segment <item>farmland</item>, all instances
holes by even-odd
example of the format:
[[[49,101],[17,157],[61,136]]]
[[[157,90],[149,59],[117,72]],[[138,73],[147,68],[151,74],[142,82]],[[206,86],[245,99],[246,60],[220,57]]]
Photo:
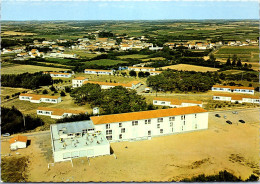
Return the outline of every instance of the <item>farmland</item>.
[[[174,65],[162,67],[163,70],[172,69],[182,71],[180,70],[185,71],[191,71],[202,72],[206,72],[211,71],[209,72],[217,71],[219,70],[215,68],[205,67],[192,65],[184,64],[176,64],[178,65]]]
[[[132,54],[134,55],[130,55],[118,56],[118,58],[123,59],[131,58],[132,59],[140,59],[145,58],[148,56],[146,55]]]
[[[101,66],[110,66],[115,65],[121,63],[127,63],[126,61],[118,60],[103,59],[99,59],[101,60],[93,60],[86,63],[91,64],[93,64]]]

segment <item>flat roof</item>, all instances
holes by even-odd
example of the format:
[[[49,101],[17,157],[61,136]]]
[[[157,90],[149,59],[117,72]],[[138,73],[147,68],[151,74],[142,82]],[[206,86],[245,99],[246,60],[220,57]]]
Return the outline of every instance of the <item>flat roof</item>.
[[[94,125],[102,124],[113,123],[129,121],[136,120],[148,119],[155,118],[164,117],[181,115],[190,114],[207,112],[206,110],[198,106],[190,106],[188,107],[181,107],[177,108],[163,109],[147,111],[133,112],[129,113],[117,114],[110,115],[96,116],[92,116],[91,119]]]
[[[53,96],[47,95],[43,95],[31,94],[23,93],[19,95],[22,96],[32,97],[32,100],[40,100],[42,98],[57,99],[61,97],[59,96]]]

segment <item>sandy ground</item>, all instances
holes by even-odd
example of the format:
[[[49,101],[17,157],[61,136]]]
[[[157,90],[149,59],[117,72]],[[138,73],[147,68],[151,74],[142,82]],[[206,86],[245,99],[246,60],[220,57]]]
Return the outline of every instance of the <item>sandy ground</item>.
[[[165,70],[169,68],[170,69],[180,70],[185,71],[190,71],[203,72],[212,71],[216,71],[220,70],[216,68],[206,67],[193,65],[183,64],[176,64],[178,65],[174,65],[162,67],[163,70]]]
[[[66,162],[56,163],[48,169],[48,164],[53,162],[51,149],[50,134],[44,134],[39,135],[36,133],[29,137],[31,144],[28,148],[17,151],[22,155],[30,155],[29,176],[29,182],[39,182],[43,181],[48,182],[74,182],[79,181],[83,182],[92,181],[155,181],[166,181],[177,180],[202,174],[215,174],[222,170],[226,170],[244,179],[248,178],[253,173],[259,173],[259,154],[258,150],[259,146],[259,109],[248,109],[246,110],[239,110],[237,114],[233,114],[232,111],[212,112],[209,113],[209,129],[201,131],[152,138],[152,140],[129,142],[111,143],[111,146],[117,159],[112,155],[93,158],[90,158],[88,163],[87,158],[81,158],[75,159],[71,162]],[[3,157],[9,153],[9,142],[3,141],[1,152]],[[237,123],[239,119],[245,120],[246,124]],[[234,123],[231,126],[224,121],[230,120]],[[220,118],[215,117],[216,113],[221,114]],[[16,156],[15,152],[11,152],[12,156]],[[222,118],[226,115],[227,119]]]

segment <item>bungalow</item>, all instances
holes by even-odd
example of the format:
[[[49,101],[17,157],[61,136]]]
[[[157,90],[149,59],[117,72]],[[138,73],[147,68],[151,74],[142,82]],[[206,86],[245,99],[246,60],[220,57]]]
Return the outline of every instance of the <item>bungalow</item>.
[[[150,71],[150,75],[152,76],[161,74],[163,72],[161,71]]]
[[[135,112],[119,114],[114,115],[92,116],[91,119],[95,127],[95,130],[103,132],[106,136],[106,139],[112,142],[119,141],[139,140],[144,139],[148,139],[155,136],[170,135],[170,134],[186,132],[207,129],[208,127],[208,112],[204,109],[198,106],[194,106],[190,107],[185,107],[165,109],[146,111]]]
[[[157,47],[159,46],[155,47],[151,46],[153,47],[149,47],[149,50],[156,51],[164,49],[162,48],[164,47]]]
[[[57,96],[41,95],[31,94],[27,94],[23,93],[19,95],[19,100],[23,100],[32,102],[33,103],[39,103],[43,102],[48,103],[60,103],[61,101],[61,97]]]
[[[122,83],[112,83],[108,82],[92,81],[84,81],[83,85],[84,84],[89,83],[95,84],[99,84],[101,87],[101,89],[108,89],[118,86],[122,86],[129,89],[134,89],[138,88],[141,84],[141,82],[137,81],[133,81],[126,84]]]
[[[69,78],[73,75],[71,73],[67,73],[55,72],[42,72],[45,74],[50,74],[51,77],[58,77],[65,78]]]
[[[252,95],[254,94],[254,88],[252,87],[246,87],[230,86],[214,85],[213,84],[212,91],[224,92],[237,93],[253,94]]]
[[[113,74],[113,70],[102,70],[90,69],[86,69],[85,68],[84,73],[88,74],[92,74],[105,75],[112,75]]]
[[[26,148],[27,146],[27,138],[28,137],[19,135],[17,136],[16,136],[10,139],[9,141],[10,145],[10,149],[13,150],[21,149],[22,148]]]
[[[189,100],[183,100],[167,98],[163,98],[157,97],[159,98],[154,98],[153,103],[155,105],[165,106],[174,107],[181,107],[194,106],[198,106],[202,107],[202,103],[201,101]]]
[[[147,67],[128,67],[128,68],[129,71],[134,70],[132,71],[137,71],[140,72],[138,71],[147,72],[155,71],[155,68]]]
[[[82,86],[84,81],[88,81],[88,78],[84,77],[77,77],[73,79],[72,80],[72,86],[73,88],[77,87],[81,87]]]
[[[37,115],[42,115],[49,116],[53,119],[60,119],[74,115],[85,114],[86,114],[86,111],[75,110],[65,109],[52,108],[46,107],[38,107],[37,111]]]
[[[126,51],[127,50],[131,50],[132,48],[132,46],[128,44],[120,44],[120,50]]]
[[[248,95],[242,95],[220,94],[214,94],[213,99],[214,100],[224,101],[228,101],[234,103],[255,103],[259,104],[260,100],[258,96]]]

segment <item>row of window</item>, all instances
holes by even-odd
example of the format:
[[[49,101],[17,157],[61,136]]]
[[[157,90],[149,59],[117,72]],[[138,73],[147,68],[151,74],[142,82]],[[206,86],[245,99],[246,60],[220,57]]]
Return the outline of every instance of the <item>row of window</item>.
[[[241,92],[239,91],[244,92],[253,92],[253,90],[249,90],[239,89],[234,89],[234,91]],[[224,88],[213,88],[213,90],[224,90]],[[226,89],[229,91],[231,91],[231,89]]]

